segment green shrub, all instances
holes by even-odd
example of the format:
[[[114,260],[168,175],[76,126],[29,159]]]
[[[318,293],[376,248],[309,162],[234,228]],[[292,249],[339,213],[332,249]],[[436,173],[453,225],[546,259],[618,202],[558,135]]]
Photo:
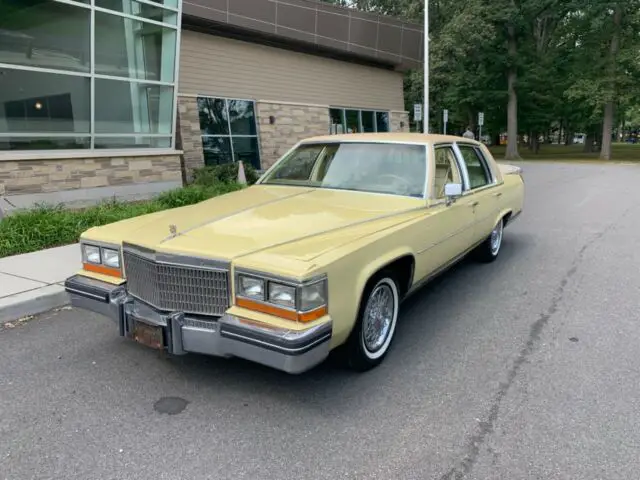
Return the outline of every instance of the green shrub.
[[[97,205],[82,209],[70,210],[60,206],[40,205],[32,209],[15,213],[0,220],[0,258],[13,255],[45,249],[77,242],[81,233],[94,226],[99,226],[134,217],[167,209],[189,205],[243,188],[237,183],[218,183],[207,186],[195,185],[170,191],[163,193],[153,200],[136,202],[121,202],[114,200],[105,201]]]
[[[163,209],[174,208],[197,203],[211,198],[238,190],[243,187],[237,183],[224,183],[218,182],[210,185],[204,185],[196,184],[181,188],[165,192],[158,196],[157,201]]]
[[[237,182],[239,164],[236,162],[212,166],[208,166],[193,170],[193,184],[202,186],[214,185],[218,183],[233,183]],[[252,185],[258,180],[259,176],[258,172],[252,166],[245,163],[244,168],[248,185]]]

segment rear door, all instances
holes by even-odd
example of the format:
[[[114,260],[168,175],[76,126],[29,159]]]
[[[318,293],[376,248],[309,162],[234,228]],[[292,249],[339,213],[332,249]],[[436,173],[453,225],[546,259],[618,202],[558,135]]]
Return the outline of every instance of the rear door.
[[[458,142],[455,147],[463,168],[463,174],[466,178],[464,196],[470,199],[475,215],[475,226],[473,238],[476,243],[481,241],[489,235],[494,228],[500,204],[500,192],[498,188],[497,176],[491,169],[480,148],[472,143]]]

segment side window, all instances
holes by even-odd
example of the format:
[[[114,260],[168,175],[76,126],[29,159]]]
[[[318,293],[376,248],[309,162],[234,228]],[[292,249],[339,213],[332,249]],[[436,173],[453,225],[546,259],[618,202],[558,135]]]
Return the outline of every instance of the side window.
[[[444,197],[445,185],[448,183],[462,183],[461,177],[452,147],[448,146],[444,146],[435,148],[435,170],[434,174],[435,178],[434,189],[435,198],[439,199]]]
[[[298,149],[275,170],[271,175],[271,179],[281,179],[305,181],[309,179],[317,159],[325,146],[320,145],[312,145],[308,146],[303,146]]]
[[[492,183],[492,176],[484,156],[474,147],[470,145],[458,144],[459,148],[462,154],[468,173],[470,185],[470,189],[476,189]]]

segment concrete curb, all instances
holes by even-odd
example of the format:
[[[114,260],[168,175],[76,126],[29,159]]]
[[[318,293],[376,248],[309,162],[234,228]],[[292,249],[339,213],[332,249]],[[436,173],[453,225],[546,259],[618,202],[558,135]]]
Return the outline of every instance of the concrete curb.
[[[63,286],[55,284],[32,290],[23,292],[0,299],[0,325],[18,320],[22,318],[39,314],[67,305],[70,301],[68,295]]]

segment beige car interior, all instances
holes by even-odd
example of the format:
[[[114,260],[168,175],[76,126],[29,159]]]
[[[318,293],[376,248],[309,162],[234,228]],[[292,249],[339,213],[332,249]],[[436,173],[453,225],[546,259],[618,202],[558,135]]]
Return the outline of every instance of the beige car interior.
[[[444,198],[445,186],[448,183],[462,183],[460,174],[453,151],[450,147],[441,147],[435,149],[435,198]]]

